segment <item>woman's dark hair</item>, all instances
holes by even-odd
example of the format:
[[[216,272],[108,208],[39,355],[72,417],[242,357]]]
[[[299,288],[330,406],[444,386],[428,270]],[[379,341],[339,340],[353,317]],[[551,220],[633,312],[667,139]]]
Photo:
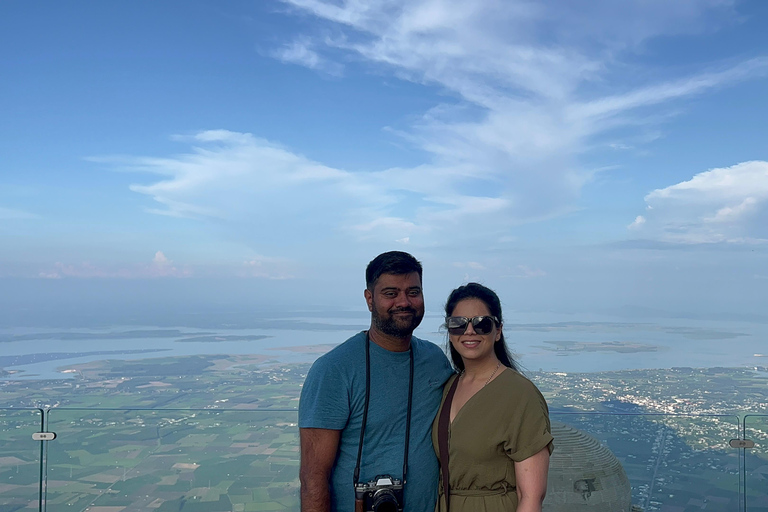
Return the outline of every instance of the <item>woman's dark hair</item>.
[[[499,325],[503,324],[502,310],[500,300],[497,294],[492,290],[478,283],[469,283],[453,290],[449,296],[445,305],[445,311],[446,317],[451,316],[457,304],[462,301],[468,299],[477,299],[483,302],[487,307],[491,315],[496,317],[499,321]],[[512,357],[507,347],[502,330],[500,338],[494,345],[494,351],[499,361],[504,365],[516,371],[520,371],[518,365]],[[455,368],[460,371],[464,371],[464,364],[460,355],[451,344],[449,339],[448,343],[451,359]]]

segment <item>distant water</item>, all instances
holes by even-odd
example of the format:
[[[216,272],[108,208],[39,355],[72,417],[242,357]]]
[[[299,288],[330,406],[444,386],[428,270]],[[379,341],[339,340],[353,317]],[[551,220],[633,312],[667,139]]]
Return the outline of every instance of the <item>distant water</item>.
[[[708,322],[688,320],[645,320],[641,323],[617,321],[615,317],[588,318],[548,314],[519,315],[505,326],[505,335],[511,348],[526,369],[569,372],[592,372],[647,368],[666,368],[679,366],[702,367],[722,366],[735,367],[768,366],[768,358],[755,355],[768,353],[768,325],[739,322]],[[60,372],[75,365],[102,359],[136,359],[206,354],[260,354],[280,363],[311,362],[318,356],[287,349],[291,347],[340,343],[365,327],[370,319],[362,311],[358,317],[331,318],[323,317],[274,319],[273,325],[284,323],[285,328],[238,329],[137,326],[116,326],[109,330],[72,329],[65,331],[25,329],[0,329],[0,340],[19,335],[31,336],[39,334],[48,339],[0,342],[0,360],[22,362],[4,369],[19,372],[1,379],[35,379],[70,378],[71,374]],[[445,346],[445,333],[439,329],[443,318],[434,314],[426,316],[416,335]],[[177,340],[202,334],[224,338],[228,336],[268,336],[264,339],[211,342]],[[145,338],[141,334],[116,336],[109,334],[158,330],[182,332]],[[47,360],[43,357],[8,358],[14,356],[55,353],[61,358]],[[89,333],[88,339],[71,339],[74,333]],[[136,353],[143,350],[158,350],[153,353]],[[611,350],[640,350],[630,353]]]

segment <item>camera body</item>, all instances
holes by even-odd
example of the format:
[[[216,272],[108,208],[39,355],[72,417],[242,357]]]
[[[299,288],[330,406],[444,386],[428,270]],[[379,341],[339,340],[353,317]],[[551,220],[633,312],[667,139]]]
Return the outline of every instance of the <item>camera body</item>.
[[[355,485],[355,512],[403,512],[403,507],[404,487],[401,480],[394,478],[389,475],[378,475],[376,478],[366,483],[359,483]]]

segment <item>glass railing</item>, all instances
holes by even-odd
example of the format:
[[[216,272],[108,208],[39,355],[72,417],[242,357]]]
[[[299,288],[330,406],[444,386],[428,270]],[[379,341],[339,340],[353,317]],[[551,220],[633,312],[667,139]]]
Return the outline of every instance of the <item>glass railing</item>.
[[[741,506],[740,450],[729,445],[729,440],[739,438],[740,430],[739,418],[735,416],[705,415],[553,413],[551,417],[556,448],[551,459],[550,469],[551,475],[544,510],[630,510],[632,505],[646,511],[668,510],[673,511],[698,510],[739,511]]]
[[[49,451],[47,501],[48,511],[118,510],[129,506],[131,510],[184,511],[262,510],[267,511],[298,510],[298,468],[299,462],[297,416],[296,410],[124,410],[54,409],[48,412],[48,428],[57,433],[57,439]]]
[[[32,437],[43,430],[43,411],[39,409],[0,409],[0,510],[39,509],[41,505],[43,477],[43,467],[45,443]]]
[[[297,410],[291,409],[256,410],[222,409],[128,409],[55,408],[43,413],[38,410],[0,409],[0,511],[32,510],[77,512],[150,510],[159,512],[178,511],[299,511]],[[768,416],[748,415],[741,423],[736,416],[552,412],[551,416],[556,448],[551,460],[545,511],[611,510],[680,511],[768,511]],[[55,441],[33,441],[33,434],[45,431],[56,432]],[[753,449],[732,446],[731,439],[748,439],[757,443]]]
[[[744,419],[744,439],[754,442],[754,447],[745,451],[744,471],[745,475],[745,493],[744,497],[745,509],[751,512],[768,512],[768,415],[747,415]]]

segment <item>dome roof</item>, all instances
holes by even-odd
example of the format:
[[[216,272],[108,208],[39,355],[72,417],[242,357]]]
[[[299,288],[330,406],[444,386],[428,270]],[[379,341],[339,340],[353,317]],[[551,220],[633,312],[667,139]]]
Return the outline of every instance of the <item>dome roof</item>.
[[[631,506],[631,489],[629,481],[621,464],[611,451],[594,438],[583,432],[560,422],[553,421],[551,425],[555,448],[550,460],[547,493],[543,506],[543,512],[572,512],[576,511],[609,512],[629,511]]]

